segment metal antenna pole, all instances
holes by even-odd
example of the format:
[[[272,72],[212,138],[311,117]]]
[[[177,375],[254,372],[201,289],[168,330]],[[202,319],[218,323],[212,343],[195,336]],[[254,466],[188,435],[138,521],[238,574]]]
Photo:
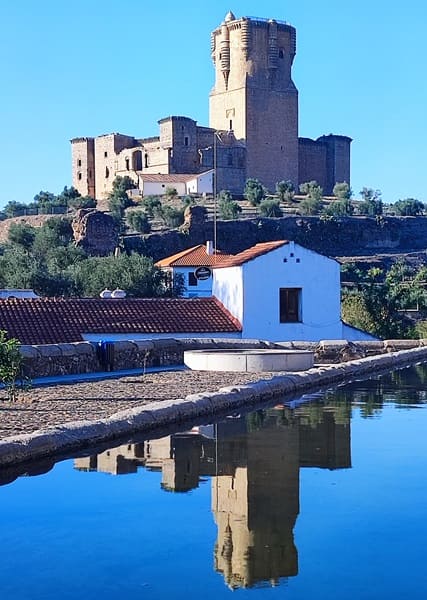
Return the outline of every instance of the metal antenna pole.
[[[217,135],[217,131],[214,132],[213,157],[214,179],[213,193],[214,195],[214,211],[213,226],[214,230],[213,234],[214,240],[214,262],[216,262],[217,242]]]

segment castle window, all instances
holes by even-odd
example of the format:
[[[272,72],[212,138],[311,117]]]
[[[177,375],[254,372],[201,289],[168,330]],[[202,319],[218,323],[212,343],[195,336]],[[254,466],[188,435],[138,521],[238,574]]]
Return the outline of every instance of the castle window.
[[[279,317],[280,323],[288,323],[301,322],[301,302],[302,288],[279,288]]]
[[[279,49],[279,58],[282,59],[284,58],[284,53],[283,49]]]
[[[233,129],[233,122],[231,119],[229,122],[229,131],[232,131]]]
[[[144,165],[146,169],[149,165],[148,159],[148,155],[149,154],[145,153],[144,158]]]
[[[184,139],[184,145],[187,146],[189,145],[189,140],[188,136],[185,136]]]
[[[132,166],[133,170],[137,171],[141,171],[142,169],[142,152],[140,151],[135,151],[132,156]]]
[[[128,156],[125,160],[125,166],[126,170],[128,170],[129,172],[130,166],[130,162]]]
[[[109,169],[110,168],[106,167],[105,172],[105,178],[109,178],[109,173],[110,175]]]
[[[78,159],[77,164],[78,167],[81,167],[82,166],[82,162],[81,159]]]
[[[107,158],[108,154],[107,151],[104,151],[104,158]]]
[[[78,174],[78,180],[81,180],[82,178],[82,174],[80,171]]]

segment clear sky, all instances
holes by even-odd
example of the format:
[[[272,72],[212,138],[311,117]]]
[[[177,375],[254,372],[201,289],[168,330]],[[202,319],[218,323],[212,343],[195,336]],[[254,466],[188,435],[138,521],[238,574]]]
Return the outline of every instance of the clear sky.
[[[352,146],[352,187],[356,195],[363,186],[379,188],[387,202],[411,196],[427,202],[425,187],[427,132],[427,107],[426,46],[427,4],[424,0],[391,1],[295,0],[217,0],[211,3],[192,0],[24,0],[12,2],[0,0],[0,131],[0,207],[10,200],[29,202],[39,190],[57,193],[66,185],[71,185],[70,138],[92,136],[115,131],[140,137],[158,134],[158,119],[174,114],[192,117],[202,125],[208,125],[208,97],[214,74],[210,56],[210,33],[231,9],[237,17],[254,16],[285,20],[297,28],[297,54],[294,64],[294,80],[300,92],[300,135],[310,137],[331,133],[348,135],[354,139]]]

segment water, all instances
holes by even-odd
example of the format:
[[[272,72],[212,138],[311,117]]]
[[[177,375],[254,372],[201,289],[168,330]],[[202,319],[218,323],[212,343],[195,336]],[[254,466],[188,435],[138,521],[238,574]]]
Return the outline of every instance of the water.
[[[235,592],[241,597],[303,599],[424,599],[427,594],[427,572],[425,565],[427,486],[427,404],[427,367],[415,367],[375,380],[354,384],[319,396],[314,402],[290,408],[282,405],[247,415],[235,415],[218,424],[158,439],[130,443],[108,451],[58,463],[47,473],[32,477],[21,477],[0,487],[0,599],[5,600],[153,598],[224,598]]]

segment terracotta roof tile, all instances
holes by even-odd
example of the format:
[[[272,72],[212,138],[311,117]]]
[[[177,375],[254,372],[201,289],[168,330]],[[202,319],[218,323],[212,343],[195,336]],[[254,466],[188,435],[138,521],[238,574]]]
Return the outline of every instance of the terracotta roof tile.
[[[24,344],[45,344],[81,341],[84,333],[128,333],[131,340],[133,334],[183,333],[235,333],[241,331],[241,325],[216,298],[203,298],[180,299],[172,298],[124,299],[59,299],[53,298],[0,300],[0,329],[6,330],[9,336],[17,338]]]
[[[161,267],[184,266],[194,267],[203,266],[211,266],[216,265],[223,261],[233,257],[233,255],[227,255],[218,250],[215,254],[207,254],[205,245],[202,244],[197,246],[190,248],[171,256],[158,261],[154,266]]]
[[[219,264],[215,264],[215,268],[222,268],[239,266],[262,255],[279,248],[289,243],[286,239],[278,241],[259,243],[254,246],[243,251],[236,255],[229,257],[225,260],[222,260]]]

